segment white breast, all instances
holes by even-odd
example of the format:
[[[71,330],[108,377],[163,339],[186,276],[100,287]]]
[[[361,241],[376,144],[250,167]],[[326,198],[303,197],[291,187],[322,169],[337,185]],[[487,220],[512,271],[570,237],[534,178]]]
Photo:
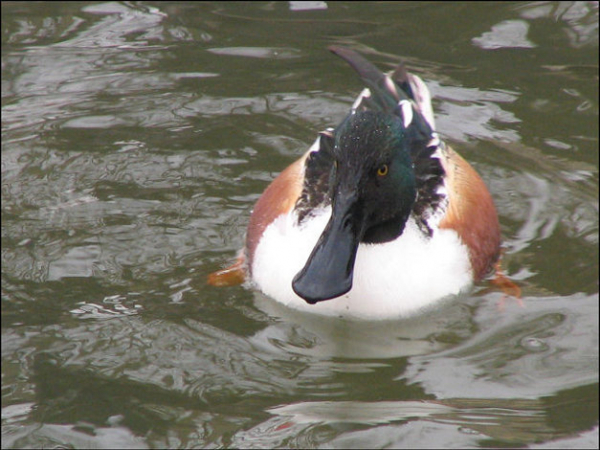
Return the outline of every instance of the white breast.
[[[384,319],[410,315],[431,304],[470,286],[472,277],[467,248],[460,240],[456,232],[448,229],[436,230],[431,238],[424,236],[413,219],[409,219],[402,235],[395,241],[383,244],[361,244],[357,252],[352,289],[343,296],[311,305],[294,293],[291,286],[293,277],[302,269],[331,215],[330,207],[322,210],[312,219],[301,226],[297,225],[293,213],[281,215],[267,227],[256,248],[252,264],[252,280],[258,289],[273,299],[290,307],[319,314],[372,319]]]

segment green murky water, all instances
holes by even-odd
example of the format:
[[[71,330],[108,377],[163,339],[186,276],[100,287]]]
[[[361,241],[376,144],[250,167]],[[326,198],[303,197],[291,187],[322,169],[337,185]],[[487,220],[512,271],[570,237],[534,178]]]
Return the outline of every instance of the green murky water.
[[[598,447],[598,2],[449,3],[291,2],[245,3],[36,3],[2,2],[2,447],[256,447]],[[432,89],[439,132],[481,172],[499,209],[505,248],[504,269],[523,289],[524,308],[481,283],[471,295],[455,299],[419,317],[389,322],[352,322],[308,316],[289,311],[245,288],[215,289],[205,285],[205,275],[231,260],[240,246],[251,207],[269,181],[311,145],[317,131],[339,122],[362,87],[347,66],[324,49],[334,43],[363,51],[381,67],[392,67],[401,55]]]

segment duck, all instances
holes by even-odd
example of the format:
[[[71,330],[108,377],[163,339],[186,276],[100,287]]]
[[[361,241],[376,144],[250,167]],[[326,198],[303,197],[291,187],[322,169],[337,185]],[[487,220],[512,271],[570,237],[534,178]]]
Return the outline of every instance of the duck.
[[[244,246],[233,265],[208,275],[208,283],[214,286],[230,286],[244,283],[276,301],[295,309],[323,315],[368,319],[386,319],[409,316],[468,290],[492,271],[499,258],[501,243],[498,215],[490,192],[477,171],[436,133],[430,91],[420,77],[408,72],[403,63],[390,73],[384,73],[355,50],[333,45],[329,50],[344,60],[354,69],[365,86],[340,124],[319,133],[315,142],[301,157],[286,168],[268,185],[256,203],[249,218]]]

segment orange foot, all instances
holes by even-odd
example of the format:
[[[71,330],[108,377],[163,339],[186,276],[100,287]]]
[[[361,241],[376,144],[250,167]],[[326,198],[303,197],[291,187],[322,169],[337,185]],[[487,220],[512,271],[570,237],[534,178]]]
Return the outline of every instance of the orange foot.
[[[498,261],[495,266],[495,276],[493,280],[491,280],[491,284],[501,289],[501,290],[505,295],[501,298],[500,303],[498,306],[499,310],[504,311],[504,302],[509,296],[514,298],[521,307],[525,306],[521,298],[521,288],[504,274],[502,270],[500,261]]]
[[[211,285],[219,287],[224,286],[233,286],[238,285],[244,282],[246,277],[246,273],[245,258],[243,254],[240,254],[237,258],[234,264],[224,269],[219,270],[208,275],[207,283]]]

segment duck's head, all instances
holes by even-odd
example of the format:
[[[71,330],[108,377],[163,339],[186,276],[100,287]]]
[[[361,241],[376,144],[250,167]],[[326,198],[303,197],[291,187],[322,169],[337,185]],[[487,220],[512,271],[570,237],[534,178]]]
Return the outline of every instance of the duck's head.
[[[352,111],[336,129],[322,135],[318,151],[307,162],[305,178],[308,182],[305,186],[310,188],[311,181],[318,177],[318,186],[328,186],[327,199],[331,205],[331,217],[304,266],[291,282],[294,292],[311,304],[341,296],[351,290],[356,255],[360,244],[381,244],[395,240],[402,234],[411,211],[422,209],[422,205],[417,204],[417,193],[426,192],[423,199],[432,198],[443,173],[439,160],[433,156],[437,147],[429,94],[426,86],[418,77],[408,74],[401,64],[391,75],[385,75],[362,56],[349,49],[330,46],[331,51],[341,57],[355,69],[367,87],[354,103]]]
[[[351,289],[355,259],[359,244],[378,244],[392,241],[401,235],[416,198],[415,174],[409,148],[409,141],[402,117],[382,111],[365,110],[353,112],[335,131],[334,143],[331,152],[333,159],[329,174],[329,195],[332,210],[330,219],[302,270],[295,276],[292,285],[294,291],[311,304],[343,295]]]

